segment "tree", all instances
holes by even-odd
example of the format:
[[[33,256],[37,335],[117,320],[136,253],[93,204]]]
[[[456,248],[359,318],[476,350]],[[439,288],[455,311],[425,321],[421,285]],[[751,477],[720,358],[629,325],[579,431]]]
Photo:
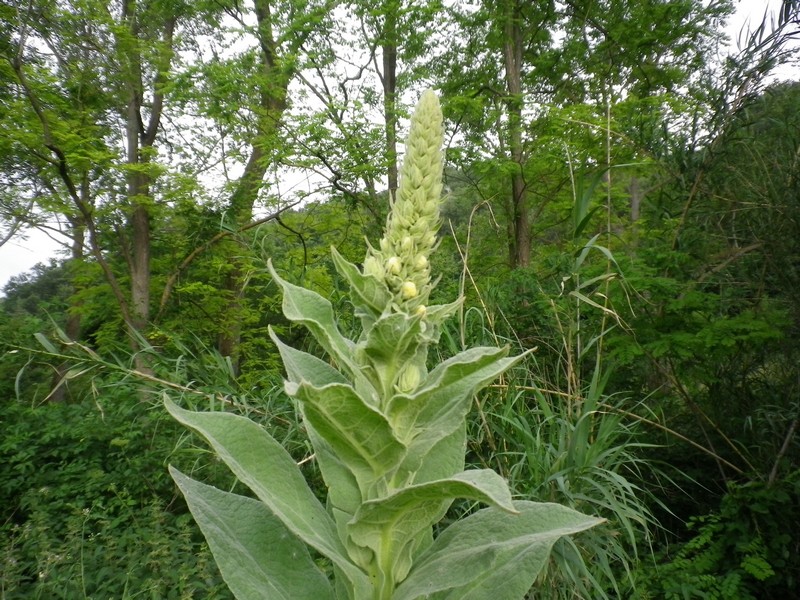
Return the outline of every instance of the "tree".
[[[393,197],[397,184],[397,126],[406,113],[404,98],[425,76],[418,67],[429,47],[428,40],[432,38],[431,26],[440,14],[441,6],[439,1],[425,4],[389,0],[378,4],[355,0],[339,5],[333,14],[334,24],[315,49],[314,59],[308,69],[298,74],[304,86],[298,90],[298,100],[306,100],[305,106],[297,101],[288,116],[295,146],[291,162],[293,166],[312,171],[318,180],[328,181],[320,190],[351,205],[360,204],[373,214],[376,230],[382,227],[389,204],[387,198]]]
[[[544,206],[571,181],[567,161],[610,169],[607,150],[612,143],[635,144],[637,140],[619,136],[609,122],[617,104],[638,101],[648,111],[666,102],[694,75],[694,68],[708,60],[716,20],[727,12],[730,2],[714,2],[706,8],[688,0],[677,3],[647,2],[578,2],[555,3],[483,2],[477,10],[452,9],[458,32],[448,38],[452,48],[433,66],[442,77],[448,114],[464,137],[464,145],[454,154],[462,158],[465,172],[480,180],[486,197],[499,197],[508,230],[508,262],[512,268],[525,266],[530,262],[532,227]],[[589,138],[591,146],[582,146],[580,138]],[[640,112],[628,107],[629,116]],[[622,132],[632,125],[622,123]],[[557,163],[563,167],[555,174]]]
[[[180,248],[185,232],[168,240],[158,231],[172,206],[208,201],[209,194],[201,193],[199,180],[210,170],[207,162],[188,156],[192,150],[233,137],[235,154],[222,159],[241,172],[224,189],[225,227],[234,232],[250,228],[268,169],[278,164],[284,151],[280,128],[290,81],[304,63],[304,46],[325,25],[331,2],[285,3],[258,0],[249,8],[236,5],[180,6],[170,2],[142,3],[127,1],[110,7],[102,3],[42,3],[16,7],[17,24],[8,30],[3,57],[14,75],[15,103],[21,105],[40,133],[37,139],[29,134],[30,120],[19,129],[13,153],[30,166],[31,177],[51,193],[50,205],[40,200],[37,207],[64,216],[72,226],[76,260],[83,259],[82,230],[86,228],[92,259],[100,265],[113,292],[139,366],[148,369],[143,350],[151,323],[151,293],[163,276],[153,279],[153,243]],[[238,303],[245,275],[237,246],[227,246],[233,268],[226,272],[232,319],[220,325],[220,348],[235,358],[239,334]],[[225,19],[244,32],[249,46],[220,61],[217,55],[204,65],[200,39]],[[200,73],[210,76],[199,97],[178,86]],[[168,302],[175,279],[171,276],[161,294],[161,306]],[[202,128],[215,122],[223,140],[214,140]],[[239,97],[219,89],[233,82],[241,87]],[[233,39],[231,34],[219,42],[223,47]],[[195,256],[195,248],[185,249],[187,257]]]
[[[47,202],[39,200],[39,208],[65,216],[73,239],[72,258],[76,261],[84,260],[84,230],[88,232],[89,251],[106,276],[127,328],[132,349],[138,350],[149,321],[150,287],[151,220],[155,206],[152,190],[161,168],[155,163],[157,138],[161,130],[165,78],[170,74],[176,28],[183,16],[172,3],[141,4],[131,0],[112,7],[102,3],[35,3],[16,5],[17,24],[3,54],[14,74],[18,98],[25,100],[26,126],[39,131],[38,140],[20,130],[18,154],[29,166],[29,181],[47,190]],[[124,276],[106,250],[110,246],[103,220],[124,217],[124,226],[116,228],[126,267]],[[144,369],[148,368],[141,354],[137,353],[137,364]],[[129,293],[123,291],[123,279],[129,280]]]

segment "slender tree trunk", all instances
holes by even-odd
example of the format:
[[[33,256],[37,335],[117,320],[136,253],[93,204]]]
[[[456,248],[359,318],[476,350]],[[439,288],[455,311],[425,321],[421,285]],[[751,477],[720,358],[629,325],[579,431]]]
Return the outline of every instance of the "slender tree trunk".
[[[76,291],[75,286],[76,272],[84,261],[85,253],[85,235],[86,227],[83,219],[80,215],[69,218],[72,237],[72,242],[70,251],[69,274],[71,281],[71,294],[74,298]],[[63,362],[57,366],[54,373],[51,387],[52,391],[49,397],[50,402],[56,403],[63,402],[66,398],[67,385],[65,377],[68,371],[70,362]],[[64,329],[64,333],[69,340],[78,340],[81,332],[81,322],[80,303],[71,303],[67,311]],[[90,195],[88,176],[83,176],[81,188],[81,195],[87,202]]]
[[[228,245],[231,268],[224,280],[224,288],[228,294],[225,316],[217,341],[218,350],[222,355],[230,358],[236,375],[239,371],[239,347],[241,339],[242,301],[244,294],[244,285],[246,269],[241,253],[245,249],[234,241]],[[254,203],[263,182],[263,178],[268,164],[262,147],[256,141],[252,146],[249,160],[230,199],[231,213],[235,224],[238,228],[252,219]]]
[[[508,149],[510,157],[517,167],[511,176],[512,220],[513,236],[509,261],[512,268],[525,267],[529,264],[531,247],[528,208],[527,187],[524,176],[523,116],[524,102],[522,90],[522,54],[523,44],[518,5],[509,3],[505,26],[504,59],[505,75],[508,95],[506,103],[508,114]]]
[[[138,336],[144,332],[149,318],[150,260],[150,217],[147,206],[149,193],[149,183],[146,175],[140,168],[143,158],[140,146],[140,136],[144,135],[140,110],[143,84],[140,58],[138,50],[131,50],[126,57],[128,70],[126,81],[127,104],[126,109],[126,161],[129,168],[127,175],[127,197],[130,212],[128,218],[131,235],[130,262],[129,266],[131,277],[131,295],[129,332],[132,349],[136,352],[139,348]],[[123,17],[127,22],[131,38],[138,39],[138,27],[135,0],[123,0]]]
[[[388,190],[393,201],[398,185],[397,147],[397,116],[396,112],[397,86],[396,76],[397,66],[397,13],[398,7],[396,2],[391,1],[384,4],[384,26],[382,46],[383,78],[382,78],[384,109],[387,174],[388,178]]]
[[[129,225],[131,232],[130,264],[131,280],[131,343],[134,350],[139,348],[135,337],[146,329],[149,318],[150,263],[150,217],[146,203],[149,195],[149,187],[145,175],[136,168],[131,168],[128,175],[127,197],[131,207],[129,218]],[[143,163],[140,148],[140,133],[139,92],[134,81],[128,81],[128,101],[126,127],[127,149],[127,164],[131,167],[138,167]]]
[[[150,189],[152,178],[147,169],[160,125],[163,106],[162,80],[170,69],[173,52],[173,36],[177,18],[171,15],[163,24],[162,40],[156,42],[155,75],[153,79],[148,119],[146,125],[142,114],[144,90],[144,82],[142,56],[136,44],[125,55],[128,70],[126,82],[127,103],[126,112],[126,162],[129,167],[127,186],[127,197],[130,209],[129,226],[131,233],[130,261],[131,289],[130,318],[128,323],[131,347],[136,354],[135,363],[138,370],[147,373],[152,372],[147,358],[137,351],[141,349],[140,338],[145,332],[150,321],[151,255],[151,207],[153,203]],[[123,0],[123,17],[127,24],[131,39],[138,41],[140,32],[135,0]]]
[[[73,242],[71,248],[71,276],[74,281],[76,273],[75,272],[84,261],[85,255],[85,225],[82,218],[78,217],[72,221],[72,230]],[[81,324],[80,303],[75,303],[70,306],[67,315],[65,325],[65,334],[71,340],[78,340],[81,332]],[[73,294],[77,291],[73,283]]]
[[[256,0],[254,5],[258,26],[257,32],[260,48],[261,75],[259,99],[257,132],[251,146],[250,158],[230,199],[230,212],[237,228],[242,229],[252,220],[254,206],[263,183],[263,179],[271,160],[269,153],[270,145],[286,107],[286,95],[292,71],[282,63],[273,34],[270,0]],[[230,358],[235,374],[239,373],[241,360],[239,351],[242,333],[242,303],[247,275],[246,262],[241,255],[245,248],[239,245],[231,249],[231,269],[225,279],[225,288],[229,295],[225,322],[218,336],[218,349],[222,355]]]

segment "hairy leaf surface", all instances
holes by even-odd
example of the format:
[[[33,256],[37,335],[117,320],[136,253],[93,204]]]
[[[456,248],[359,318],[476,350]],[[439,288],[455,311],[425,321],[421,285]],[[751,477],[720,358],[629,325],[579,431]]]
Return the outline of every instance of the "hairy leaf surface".
[[[299,598],[334,599],[333,590],[326,576],[319,570],[308,551],[307,546],[289,531],[277,517],[260,501],[224,491],[191,479],[170,466],[170,473],[183,494],[194,518],[207,540],[225,581],[238,600],[295,600]]]

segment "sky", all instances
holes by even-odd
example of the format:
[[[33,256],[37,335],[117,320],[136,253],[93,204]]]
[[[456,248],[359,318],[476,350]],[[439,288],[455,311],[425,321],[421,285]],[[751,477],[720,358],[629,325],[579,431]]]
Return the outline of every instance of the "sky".
[[[68,240],[53,232],[46,233],[36,230],[26,230],[22,236],[18,235],[0,248],[0,291],[12,276],[28,271],[39,262],[46,262],[51,258],[59,256],[59,251]],[[754,28],[760,23],[767,7],[774,12],[781,5],[781,0],[738,0],[736,13],[728,24],[728,35],[734,42],[745,24],[750,22]],[[784,77],[797,76],[796,69],[793,74],[784,75]]]

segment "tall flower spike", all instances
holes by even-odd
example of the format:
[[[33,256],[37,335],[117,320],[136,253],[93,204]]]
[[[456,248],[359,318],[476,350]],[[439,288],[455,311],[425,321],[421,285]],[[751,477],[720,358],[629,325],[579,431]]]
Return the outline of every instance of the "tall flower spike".
[[[395,305],[404,312],[411,313],[427,303],[432,286],[428,259],[436,244],[436,234],[440,225],[440,210],[443,165],[441,149],[443,138],[442,115],[437,95],[431,90],[426,90],[422,95],[412,116],[410,130],[405,147],[405,155],[400,174],[400,180],[395,200],[388,217],[385,232],[378,249],[370,248],[366,262],[371,264],[370,273],[383,279],[394,296]],[[381,265],[382,269],[376,269],[376,262]]]

